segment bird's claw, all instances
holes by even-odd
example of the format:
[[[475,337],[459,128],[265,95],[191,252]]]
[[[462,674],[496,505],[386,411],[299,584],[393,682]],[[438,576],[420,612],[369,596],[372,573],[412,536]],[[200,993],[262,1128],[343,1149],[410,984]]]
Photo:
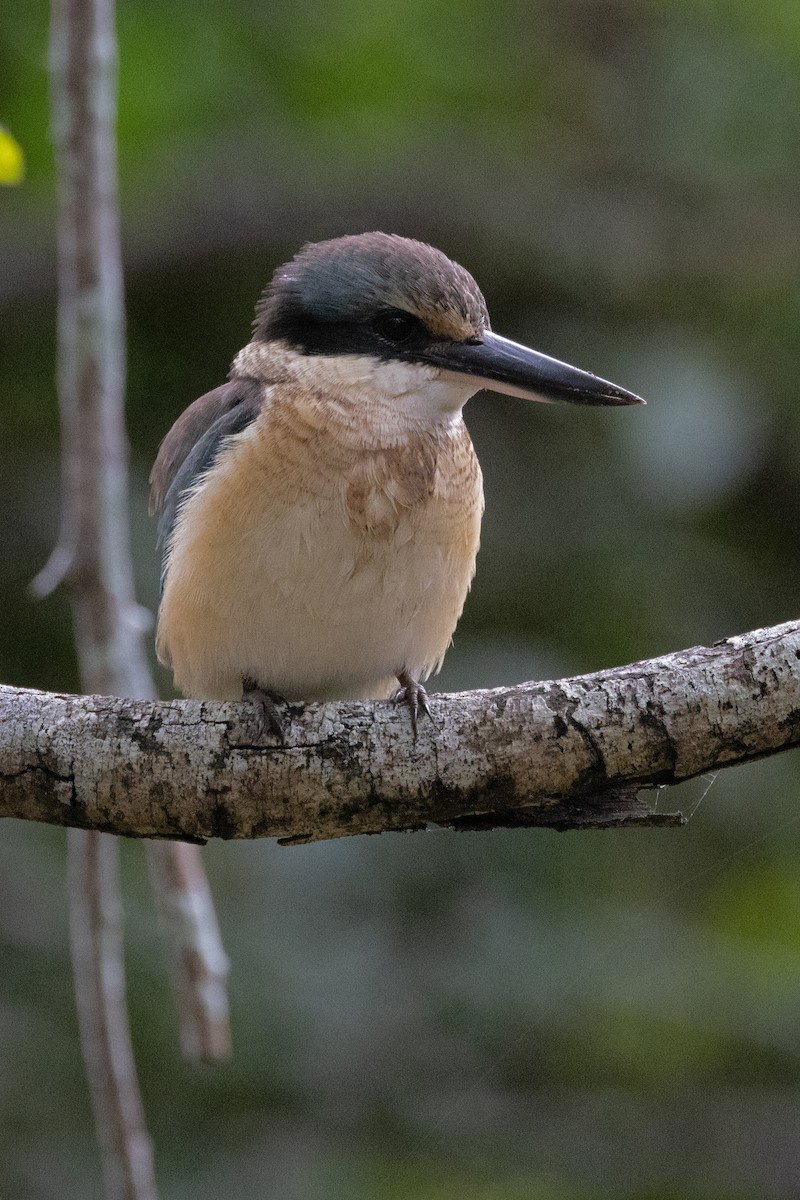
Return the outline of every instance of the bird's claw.
[[[403,672],[397,676],[400,686],[393,698],[396,703],[403,703],[407,705],[410,711],[413,736],[416,741],[418,729],[418,719],[421,712],[432,719],[426,690],[422,684],[410,677],[407,673]]]
[[[245,697],[252,702],[255,713],[256,724],[261,735],[270,734],[277,738],[281,745],[285,745],[286,737],[284,721],[278,706],[287,704],[284,698],[276,693],[263,688],[249,680],[245,680],[243,689]]]

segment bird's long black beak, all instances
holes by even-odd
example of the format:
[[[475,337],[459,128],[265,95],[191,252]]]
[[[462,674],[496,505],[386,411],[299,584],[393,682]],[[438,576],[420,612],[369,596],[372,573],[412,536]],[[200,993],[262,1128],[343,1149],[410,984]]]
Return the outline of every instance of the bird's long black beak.
[[[599,377],[490,332],[485,332],[479,341],[442,343],[426,353],[426,360],[446,371],[480,380],[482,387],[506,394],[547,402],[563,402],[586,405],[625,406],[645,403],[640,397]]]

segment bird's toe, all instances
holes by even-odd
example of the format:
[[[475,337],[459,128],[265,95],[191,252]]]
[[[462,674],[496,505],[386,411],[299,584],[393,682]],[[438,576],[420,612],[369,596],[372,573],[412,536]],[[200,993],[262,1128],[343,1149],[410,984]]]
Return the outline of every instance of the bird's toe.
[[[278,694],[262,687],[253,681],[246,678],[243,682],[244,697],[251,702],[254,708],[256,723],[260,734],[265,735],[269,734],[277,738],[281,745],[285,745],[286,735],[284,720],[279,706],[287,706],[286,700]]]
[[[421,713],[431,718],[431,712],[426,690],[422,684],[415,680],[406,672],[402,672],[397,676],[400,686],[394,696],[395,702],[407,705],[410,711],[413,735],[416,740],[418,729],[418,720]]]

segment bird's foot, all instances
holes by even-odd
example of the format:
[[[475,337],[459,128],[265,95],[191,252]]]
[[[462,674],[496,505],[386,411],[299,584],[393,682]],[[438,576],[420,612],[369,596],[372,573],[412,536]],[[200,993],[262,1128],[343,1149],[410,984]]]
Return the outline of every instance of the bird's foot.
[[[397,677],[400,686],[393,698],[396,703],[403,703],[407,705],[410,711],[413,736],[416,741],[418,726],[418,719],[421,712],[431,718],[431,714],[426,690],[422,684],[411,678],[407,672],[403,671]]]
[[[250,679],[245,679],[242,684],[245,697],[252,702],[255,711],[256,721],[260,734],[270,734],[276,737],[282,746],[286,743],[284,721],[278,706],[287,704],[286,700],[278,694],[262,687]]]

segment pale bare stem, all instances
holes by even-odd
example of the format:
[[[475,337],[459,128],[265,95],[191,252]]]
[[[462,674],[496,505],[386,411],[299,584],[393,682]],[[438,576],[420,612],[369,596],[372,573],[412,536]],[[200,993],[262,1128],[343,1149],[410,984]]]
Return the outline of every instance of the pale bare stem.
[[[58,389],[62,428],[63,508],[59,546],[34,586],[40,593],[54,587],[63,575],[69,581],[82,686],[88,691],[143,697],[154,695],[141,640],[141,623],[134,599],[128,531],[127,450],[123,417],[124,367],[124,313],[118,219],[115,140],[117,67],[113,0],[52,0],[50,57],[52,129],[56,155],[58,276]],[[116,865],[118,849],[112,838],[77,831],[69,838],[73,961],[83,1049],[97,1119],[108,1200],[154,1200],[156,1193],[150,1144],[144,1126],[124,1002],[124,974]]]
[[[63,512],[59,547],[39,580],[40,591],[52,586],[64,572],[69,580],[81,679],[85,689],[136,695],[151,695],[147,669],[135,630],[126,618],[126,604],[133,601],[127,537],[127,474],[122,416],[123,388],[123,300],[117,217],[114,142],[116,95],[116,63],[112,0],[53,0],[51,12],[51,98],[58,195],[58,387],[62,429]],[[73,969],[83,1052],[96,1121],[108,1200],[156,1200],[151,1142],[145,1129],[126,1012],[116,842],[99,834],[74,831],[69,838],[69,891]]]
[[[147,1132],[130,1044],[123,967],[123,937],[118,875],[118,839],[102,834],[69,830],[69,901],[71,948],[83,1054],[91,1086],[91,1093],[107,1196],[127,1200],[156,1200],[151,1141]]]
[[[147,702],[100,697],[71,697],[0,687],[0,814],[140,836],[184,839],[277,837],[288,845],[349,835],[424,828],[427,822],[474,830],[509,824],[577,829],[681,823],[680,815],[653,811],[653,790],[800,746],[800,622],[793,622],[590,675],[429,698],[432,720],[420,722],[416,740],[407,713],[390,702],[293,706],[286,715],[283,741],[262,729],[249,703]]]
[[[229,963],[223,949],[216,916],[206,874],[203,868],[198,847],[178,842],[148,842],[147,847],[153,887],[162,924],[166,958],[179,1011],[181,1046],[184,1056],[190,1059],[217,1060],[227,1058],[231,1050],[229,1009],[226,985]]]
[[[38,572],[29,585],[31,594],[38,599],[48,596],[62,583],[67,579],[72,568],[74,559],[74,547],[68,543],[69,532],[62,528],[58,541],[44,567]]]

